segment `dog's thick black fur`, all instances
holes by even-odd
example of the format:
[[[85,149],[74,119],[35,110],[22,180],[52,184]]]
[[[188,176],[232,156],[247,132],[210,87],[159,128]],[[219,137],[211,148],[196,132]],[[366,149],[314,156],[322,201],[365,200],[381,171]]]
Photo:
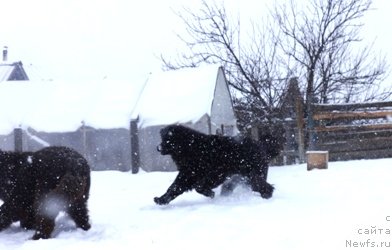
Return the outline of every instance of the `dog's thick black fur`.
[[[264,131],[264,134],[260,136],[257,143],[269,149],[265,151],[266,155],[265,153],[263,160],[263,171],[264,169],[263,177],[266,182],[267,180],[269,166],[268,168],[269,161],[279,155],[280,152],[283,148],[284,140],[283,136],[272,136],[271,131]],[[236,187],[241,184],[247,186],[251,186],[251,181],[249,177],[250,176],[246,176],[237,174],[232,176],[226,181],[222,184],[221,191],[221,195],[227,195],[231,194]],[[278,130],[277,132],[283,132]]]
[[[264,142],[256,142],[249,138],[231,137],[216,135],[207,135],[196,131],[181,125],[170,125],[160,130],[162,143],[158,146],[158,150],[163,155],[170,155],[177,166],[179,172],[176,178],[165,194],[160,197],[155,197],[154,200],[157,204],[167,204],[178,196],[187,191],[194,189],[199,193],[212,198],[216,195],[212,189],[215,188],[227,180],[227,178],[236,174],[247,178],[253,191],[259,192],[263,198],[270,198],[273,193],[274,187],[266,182],[269,161],[280,153],[280,147],[277,146],[276,140],[272,137]]]
[[[55,225],[55,220],[59,212],[66,211],[75,222],[77,226],[85,230],[90,228],[87,203],[89,197],[90,181],[90,168],[86,160],[79,153],[72,149],[64,147],[48,147],[35,152],[25,152],[21,153],[0,151],[0,199],[4,202],[0,208],[0,230],[7,228],[14,222],[19,221],[22,228],[36,230],[33,239],[46,239],[50,237]]]

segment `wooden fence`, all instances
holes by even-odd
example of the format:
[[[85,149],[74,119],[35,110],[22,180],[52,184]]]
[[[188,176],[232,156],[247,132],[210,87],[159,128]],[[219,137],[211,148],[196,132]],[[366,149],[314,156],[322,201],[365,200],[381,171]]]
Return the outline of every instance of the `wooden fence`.
[[[333,161],[339,160],[366,159],[392,157],[392,102],[377,102],[373,103],[344,104],[340,105],[324,105],[316,104],[312,105],[313,113],[314,128],[309,131],[309,139],[314,138],[314,149],[329,151],[329,158]]]
[[[332,105],[314,104],[311,105],[311,116],[309,117],[305,108],[304,101],[298,85],[298,80],[294,78],[290,80],[286,94],[283,99],[280,112],[279,122],[284,129],[285,139],[286,140],[282,154],[272,163],[276,165],[287,165],[306,162],[306,151],[329,151],[329,161],[360,159],[386,158],[392,157],[392,102],[382,102]],[[262,124],[253,124],[251,128],[253,137],[257,139],[259,134],[268,130],[267,127],[271,124]]]

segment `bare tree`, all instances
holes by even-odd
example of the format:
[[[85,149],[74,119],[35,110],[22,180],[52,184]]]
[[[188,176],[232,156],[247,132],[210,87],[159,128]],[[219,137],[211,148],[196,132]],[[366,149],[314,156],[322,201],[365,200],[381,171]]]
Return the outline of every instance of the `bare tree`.
[[[337,102],[367,101],[391,97],[391,91],[374,91],[380,88],[380,84],[384,78],[388,69],[385,58],[372,55],[372,46],[367,46],[363,48],[358,48],[362,40],[359,34],[362,27],[361,19],[370,9],[372,0],[309,0],[305,6],[298,7],[294,0],[290,0],[288,4],[277,5],[272,15],[278,23],[281,31],[284,35],[280,37],[280,44],[283,52],[298,64],[299,76],[303,76],[305,84],[305,96],[307,103],[314,102],[324,103]]]
[[[372,46],[360,48],[361,38],[359,34],[362,27],[361,19],[370,8],[372,0],[309,0],[305,6],[298,7],[295,0],[288,0],[283,4],[276,4],[269,17],[264,17],[263,22],[253,23],[249,33],[244,34],[239,19],[231,20],[224,7],[204,0],[200,10],[185,9],[177,14],[186,26],[186,33],[179,36],[188,50],[180,53],[174,61],[161,56],[166,69],[172,69],[184,67],[194,67],[202,63],[217,63],[224,66],[229,83],[235,95],[235,106],[243,126],[255,120],[276,117],[277,108],[284,94],[288,77],[298,77],[304,91],[308,114],[312,113],[309,106],[311,102],[325,103],[379,100],[391,96],[392,90],[382,91],[380,85],[386,74],[388,67],[384,57],[373,56]]]
[[[203,1],[201,10],[194,12],[193,10],[185,9],[180,13],[176,13],[182,20],[186,27],[186,34],[179,36],[189,50],[181,53],[174,61],[161,56],[166,69],[174,69],[184,67],[194,67],[202,63],[216,63],[224,66],[227,78],[235,97],[235,106],[243,127],[256,119],[264,119],[270,117],[274,112],[275,108],[278,104],[286,84],[285,77],[281,77],[279,66],[277,53],[278,45],[273,39],[272,33],[267,28],[266,22],[263,26],[253,25],[249,34],[241,34],[240,19],[231,20],[227,14],[225,7]],[[240,42],[243,37],[246,43]]]
[[[288,5],[284,4],[276,5],[273,15],[283,35],[279,37],[282,51],[298,65],[300,79],[304,79],[305,85],[305,93],[309,147],[313,149],[316,138],[313,130],[312,107],[311,103],[366,101],[383,98],[391,96],[391,89],[380,92],[376,92],[385,76],[388,67],[385,58],[372,56],[372,45],[361,49],[359,45],[362,40],[359,34],[362,27],[361,19],[370,9],[372,0],[310,0],[306,2],[305,6],[297,7],[294,0],[290,0]]]

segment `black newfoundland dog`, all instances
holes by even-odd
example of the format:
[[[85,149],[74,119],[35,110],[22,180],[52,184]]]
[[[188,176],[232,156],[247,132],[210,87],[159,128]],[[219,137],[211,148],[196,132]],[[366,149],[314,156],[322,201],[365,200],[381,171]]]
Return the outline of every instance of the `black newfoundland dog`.
[[[155,203],[160,205],[168,203],[184,192],[194,189],[201,194],[213,198],[215,194],[213,190],[233,175],[239,175],[247,179],[253,191],[259,192],[262,197],[267,199],[272,197],[274,187],[266,182],[269,161],[280,153],[281,149],[276,139],[271,136],[266,136],[263,141],[257,142],[249,138],[239,137],[231,137],[216,135],[207,135],[181,125],[169,125],[161,130],[161,143],[157,149],[163,155],[170,155],[177,166],[179,172],[176,178],[163,196],[154,198]],[[233,189],[233,185],[227,185],[229,190]]]
[[[0,231],[10,226],[13,222],[20,221],[20,226],[25,229],[36,229],[33,239],[46,239],[50,237],[55,225],[55,220],[59,212],[66,211],[75,222],[77,226],[85,230],[90,228],[87,206],[87,201],[89,197],[90,181],[90,168],[86,160],[79,153],[72,149],[64,147],[48,147],[36,152],[25,152],[21,153],[0,151],[0,199],[4,202],[0,208]]]

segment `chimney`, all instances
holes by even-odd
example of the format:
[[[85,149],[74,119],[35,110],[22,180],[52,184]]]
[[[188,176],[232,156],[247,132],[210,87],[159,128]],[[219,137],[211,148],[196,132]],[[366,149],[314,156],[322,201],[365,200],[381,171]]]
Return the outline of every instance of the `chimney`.
[[[6,62],[8,59],[8,48],[9,47],[5,46],[3,48],[3,62]]]

